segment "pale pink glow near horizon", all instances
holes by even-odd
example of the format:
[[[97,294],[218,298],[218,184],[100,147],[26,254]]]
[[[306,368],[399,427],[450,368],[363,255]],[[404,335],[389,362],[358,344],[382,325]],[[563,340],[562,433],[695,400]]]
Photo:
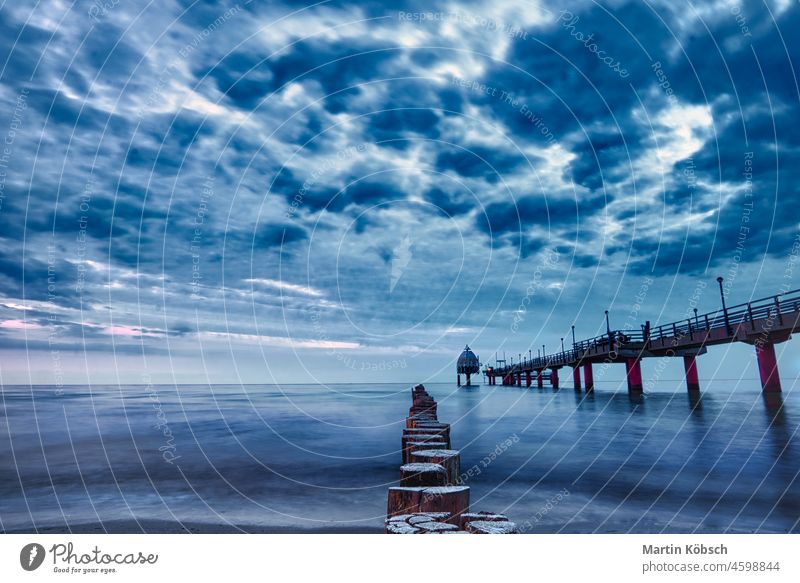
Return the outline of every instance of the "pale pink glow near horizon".
[[[20,320],[6,320],[0,323],[0,328],[15,330],[31,330],[40,329],[43,327],[35,323],[27,322]]]
[[[103,332],[115,336],[137,337],[142,336],[147,336],[154,337],[159,336],[156,334],[143,332],[140,328],[135,328],[123,325],[117,325],[115,326],[109,326],[103,327]]]

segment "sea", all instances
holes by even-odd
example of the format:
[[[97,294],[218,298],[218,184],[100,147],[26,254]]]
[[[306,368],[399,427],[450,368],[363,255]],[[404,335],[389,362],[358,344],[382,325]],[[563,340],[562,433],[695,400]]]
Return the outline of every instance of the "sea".
[[[0,530],[4,532],[269,532],[382,533],[389,487],[399,482],[401,435],[412,397],[409,384],[334,384],[312,385],[3,386],[0,395]],[[462,482],[471,487],[471,510],[504,513],[527,533],[758,533],[800,532],[800,393],[789,390],[777,395],[763,395],[756,384],[709,382],[699,396],[690,395],[675,382],[634,397],[615,381],[599,382],[592,394],[568,388],[528,388],[480,385],[468,387],[431,383],[424,385],[438,402],[438,419],[451,424],[451,445],[461,451]]]

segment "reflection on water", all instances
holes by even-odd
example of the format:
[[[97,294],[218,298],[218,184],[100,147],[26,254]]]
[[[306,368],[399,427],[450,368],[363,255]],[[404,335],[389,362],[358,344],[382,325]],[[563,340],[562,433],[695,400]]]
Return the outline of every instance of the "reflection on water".
[[[130,531],[150,528],[159,521],[233,525],[246,530],[295,529],[380,530],[385,511],[386,488],[398,478],[400,433],[410,402],[406,385],[332,385],[279,387],[272,386],[68,387],[59,395],[52,387],[4,387],[0,436],[0,530],[58,529],[89,523],[122,524]],[[452,442],[462,450],[462,471],[472,468],[472,508],[506,512],[529,532],[754,532],[797,532],[800,515],[800,455],[797,451],[800,401],[794,394],[763,395],[756,389],[731,389],[711,383],[702,394],[655,392],[635,397],[614,390],[615,383],[598,383],[595,392],[492,386],[427,385],[439,403],[439,418],[452,423]],[[515,434],[520,440],[504,451],[498,445]]]

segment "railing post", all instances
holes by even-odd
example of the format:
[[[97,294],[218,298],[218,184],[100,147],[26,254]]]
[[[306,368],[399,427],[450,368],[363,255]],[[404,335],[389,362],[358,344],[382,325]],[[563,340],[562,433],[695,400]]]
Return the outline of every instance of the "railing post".
[[[752,307],[750,302],[748,302],[748,315],[750,322],[751,327],[751,331],[755,330],[753,313],[752,311]]]
[[[777,313],[780,326],[781,325],[783,325],[783,318],[782,318],[780,302],[779,296],[775,296],[775,300],[774,298]]]

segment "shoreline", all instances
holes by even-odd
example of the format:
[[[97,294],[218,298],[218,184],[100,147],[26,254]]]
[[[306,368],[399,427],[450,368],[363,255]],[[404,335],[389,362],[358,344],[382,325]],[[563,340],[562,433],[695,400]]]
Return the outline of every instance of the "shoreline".
[[[30,528],[3,530],[1,534],[160,534],[380,534],[384,531],[380,527],[360,526],[325,526],[306,528],[295,526],[279,526],[240,524],[236,525],[195,522],[180,522],[165,520],[142,520],[138,521],[128,519],[124,520],[113,520],[102,523],[98,522],[84,523],[67,526],[49,526]]]
[[[192,522],[178,522],[166,520],[144,520],[138,521],[128,519],[99,522],[83,523],[70,526],[48,526],[37,528],[29,528],[2,530],[0,534],[15,534],[38,535],[59,534],[63,535],[82,534],[355,534],[384,534],[384,529],[378,526],[323,526],[312,528],[304,528],[297,526],[278,526],[243,524],[233,525],[214,523]],[[755,531],[745,528],[727,529],[679,527],[669,528],[655,527],[651,530],[637,529],[629,532],[622,524],[618,527],[596,532],[597,524],[581,523],[559,532],[555,529],[543,526],[528,526],[523,530],[523,534],[536,534],[559,535],[582,534],[699,534],[707,535],[732,534],[792,534],[792,531]]]

